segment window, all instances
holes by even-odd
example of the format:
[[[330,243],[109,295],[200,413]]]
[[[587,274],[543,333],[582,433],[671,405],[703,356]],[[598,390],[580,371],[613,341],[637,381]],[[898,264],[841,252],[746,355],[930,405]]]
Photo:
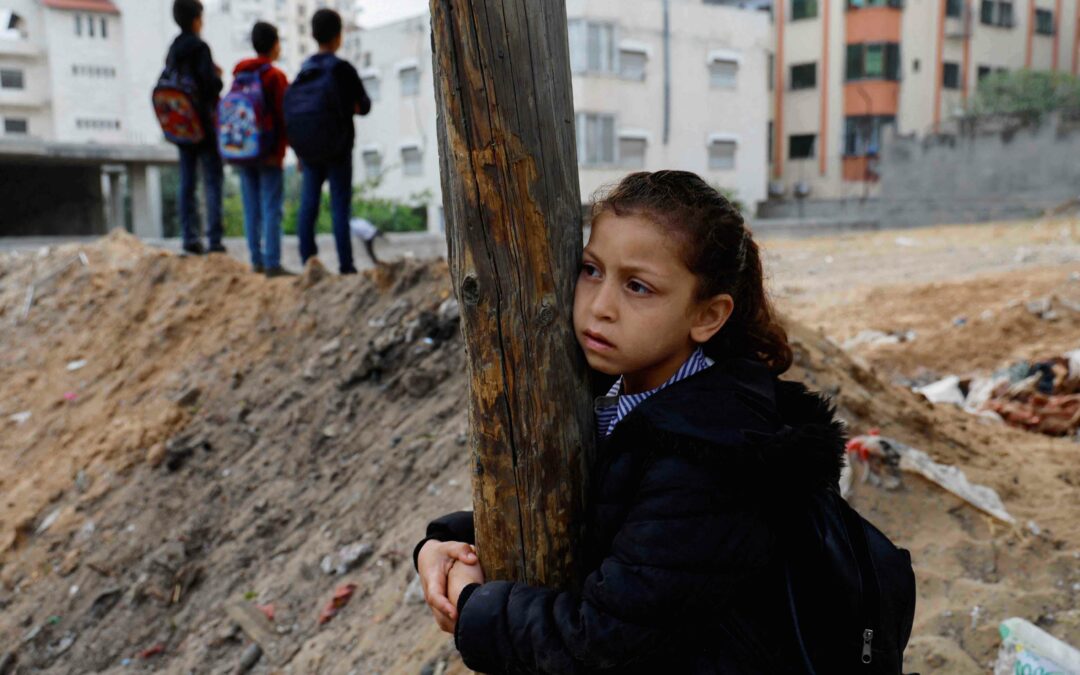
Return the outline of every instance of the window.
[[[789,159],[809,159],[815,157],[816,134],[806,134],[804,135],[791,135],[789,138]]]
[[[615,46],[615,28],[613,24],[572,19],[569,23],[569,33],[572,71],[579,74],[586,73],[614,73],[617,54]]]
[[[363,53],[362,62],[362,67],[371,67],[372,61],[372,53],[369,51]]]
[[[943,65],[943,87],[947,89],[960,89],[960,68],[959,64],[952,62],[945,62]]]
[[[812,89],[816,87],[816,62],[792,65],[790,71],[790,86],[792,90],[807,89]]]
[[[643,136],[622,136],[619,140],[619,151],[620,167],[627,169],[644,169],[646,162],[647,139]]]
[[[767,87],[768,91],[773,91],[774,87],[775,56],[772,52],[770,52],[767,58]]]
[[[982,24],[1001,27],[1010,28],[1015,25],[1013,11],[1013,5],[1011,1],[1005,0],[982,0],[980,8],[980,21]]]
[[[103,39],[107,38],[107,20],[103,17],[100,21],[101,36]]]
[[[120,130],[120,120],[92,119],[80,118],[75,120],[77,129],[100,130]]]
[[[86,22],[88,29],[88,37],[95,37],[95,23],[92,16],[86,16]]]
[[[774,129],[773,122],[770,120],[767,125],[767,163],[771,166],[773,162],[774,146]]]
[[[75,20],[75,32],[76,36],[82,36],[82,15],[76,14],[74,18]]]
[[[382,173],[382,157],[378,150],[366,150],[362,152],[362,157],[366,175],[370,179],[376,179],[380,177]]]
[[[946,0],[946,16],[953,18],[961,18],[963,14],[963,0]]]
[[[846,74],[846,80],[872,79],[899,80],[900,53],[898,44],[894,43],[873,43],[847,45]]]
[[[1053,11],[1046,9],[1035,9],[1036,26],[1035,31],[1042,35],[1053,35],[1055,31],[1054,24]]]
[[[374,76],[366,76],[362,78],[363,86],[371,101],[375,102],[380,99],[380,81],[378,77]]]
[[[406,146],[401,149],[404,176],[417,176],[422,175],[423,171],[422,158],[421,149],[417,146]]]
[[[983,66],[981,65],[977,67],[977,81],[982,81],[986,77],[992,74],[993,70],[990,66]]]
[[[710,170],[728,170],[735,169],[736,141],[728,139],[712,139],[709,144],[708,155],[708,165]]]
[[[620,49],[619,58],[620,72],[623,78],[642,81],[645,81],[647,61],[647,51],[636,49],[629,49],[624,47]]]
[[[24,74],[22,70],[8,69],[0,69],[0,89],[6,89],[21,90],[25,88]]]
[[[713,59],[709,65],[710,87],[716,89],[734,89],[736,86],[738,70],[738,62],[734,60],[720,59]]]
[[[4,130],[5,134],[18,135],[23,135],[28,134],[28,120],[24,118],[4,118]]]
[[[792,20],[798,20],[812,18],[816,17],[818,13],[817,4],[817,0],[792,0]]]
[[[903,0],[848,0],[847,5],[848,9],[857,9],[869,7],[882,7],[903,8]]]
[[[877,154],[881,146],[881,133],[884,128],[895,123],[895,116],[850,116],[845,118],[844,149],[844,155],[858,157]]]
[[[415,96],[419,94],[419,70],[417,66],[404,67],[399,71],[399,75],[401,82],[401,92],[402,96]]]
[[[584,166],[602,166],[615,164],[615,116],[610,114],[578,113],[576,117],[576,124],[579,162]]]

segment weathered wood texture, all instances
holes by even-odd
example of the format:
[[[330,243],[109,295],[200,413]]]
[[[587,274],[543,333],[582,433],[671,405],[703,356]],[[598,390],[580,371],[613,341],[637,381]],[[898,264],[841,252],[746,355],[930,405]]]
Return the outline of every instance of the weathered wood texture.
[[[579,581],[574,554],[580,541],[593,430],[585,362],[576,344],[572,327],[573,288],[581,257],[580,203],[565,6],[563,0],[431,0],[433,52],[442,179],[453,283],[460,303],[471,380],[470,421],[475,461],[473,487],[478,546],[487,577],[569,587]]]

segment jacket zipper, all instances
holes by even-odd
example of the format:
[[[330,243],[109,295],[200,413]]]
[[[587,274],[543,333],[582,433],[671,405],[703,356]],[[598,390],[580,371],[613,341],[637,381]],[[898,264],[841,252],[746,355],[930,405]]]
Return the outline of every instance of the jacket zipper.
[[[871,628],[866,628],[863,632],[863,642],[862,655],[861,659],[863,664],[870,664],[872,659],[872,653],[871,644],[874,632]]]

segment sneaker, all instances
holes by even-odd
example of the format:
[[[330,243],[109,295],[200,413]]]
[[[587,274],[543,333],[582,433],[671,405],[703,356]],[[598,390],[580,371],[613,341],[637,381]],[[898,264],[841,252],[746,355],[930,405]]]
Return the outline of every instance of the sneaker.
[[[223,244],[220,243],[211,245],[208,249],[209,253],[226,253],[227,251]]]
[[[263,266],[258,264],[252,266],[252,269],[253,273],[257,274],[261,274],[265,271]]]
[[[353,275],[358,274],[358,270],[354,267],[346,268],[340,270],[340,275]]]
[[[296,276],[296,274],[280,266],[268,268],[264,271],[267,278],[285,277],[291,277]]]
[[[201,242],[195,242],[190,244],[184,244],[183,246],[181,255],[191,255],[195,256],[204,255],[206,252]]]

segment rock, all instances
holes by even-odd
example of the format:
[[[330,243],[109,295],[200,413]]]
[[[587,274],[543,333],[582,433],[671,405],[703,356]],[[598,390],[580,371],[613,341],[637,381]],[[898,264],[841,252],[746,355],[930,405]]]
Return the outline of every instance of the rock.
[[[458,301],[452,297],[441,303],[437,311],[437,316],[440,323],[447,323],[459,320],[460,316],[460,307]]]
[[[202,394],[200,387],[191,387],[184,392],[177,400],[177,404],[183,407],[191,407],[197,404],[198,401]]]
[[[55,654],[61,654],[67,651],[74,643],[77,637],[75,633],[67,633],[58,643],[55,648]]]
[[[341,346],[341,340],[336,338],[323,345],[320,349],[320,354],[325,356],[336,352],[340,350]]]
[[[338,563],[336,567],[337,574],[342,575],[361,565],[374,554],[374,549],[372,545],[365,543],[355,543],[341,549],[338,554]]]
[[[184,544],[178,541],[170,541],[160,546],[150,557],[150,564],[158,566],[171,573],[175,573],[180,569],[187,557]]]
[[[158,442],[152,446],[147,452],[146,457],[146,461],[152,468],[156,468],[162,464],[166,457],[167,451],[164,443]]]
[[[261,648],[257,643],[253,643],[245,650],[235,672],[239,675],[247,672],[252,669],[261,658],[263,653]]]
[[[14,652],[8,651],[0,655],[0,675],[11,675],[14,671],[17,664],[16,656]]]
[[[308,260],[300,277],[300,285],[302,289],[307,290],[319,283],[328,277],[329,273],[325,266],[316,258],[313,257]]]
[[[415,605],[424,604],[425,600],[421,581],[419,575],[414,575],[405,592],[403,600],[406,605]]]
[[[325,555],[320,562],[320,568],[323,573],[327,575],[330,575],[334,573],[336,566],[333,555]]]
[[[422,398],[428,396],[431,392],[434,386],[434,378],[430,375],[423,372],[412,371],[405,374],[402,380],[402,385],[408,394],[416,398]]]

